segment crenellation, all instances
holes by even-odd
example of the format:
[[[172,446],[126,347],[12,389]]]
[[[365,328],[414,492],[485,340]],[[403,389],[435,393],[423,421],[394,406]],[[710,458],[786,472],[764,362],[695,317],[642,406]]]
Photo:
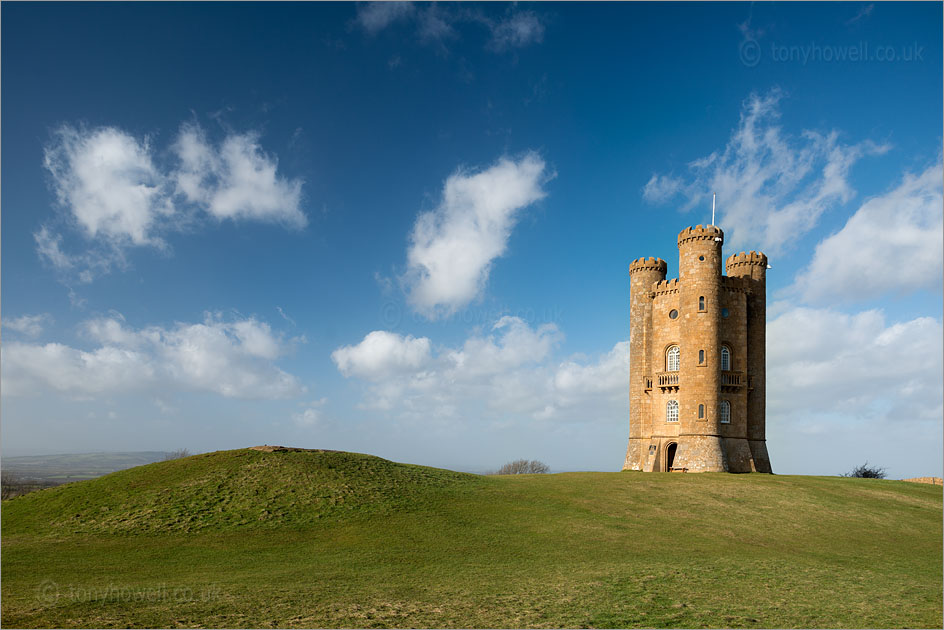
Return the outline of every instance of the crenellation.
[[[678,293],[678,278],[672,278],[674,279],[660,281],[655,284],[652,291],[653,296]]]
[[[633,260],[629,267],[629,274],[631,275],[639,271],[661,271],[663,276],[667,269],[667,265],[665,261],[659,258],[650,257],[648,258],[640,258]]]

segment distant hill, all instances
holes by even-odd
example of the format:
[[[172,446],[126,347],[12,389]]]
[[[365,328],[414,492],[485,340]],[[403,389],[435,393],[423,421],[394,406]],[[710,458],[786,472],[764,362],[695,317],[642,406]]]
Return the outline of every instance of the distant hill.
[[[3,472],[11,473],[24,479],[62,483],[70,481],[90,479],[114,472],[163,460],[170,453],[157,451],[143,451],[141,452],[103,452],[93,453],[3,457],[0,463]]]
[[[747,474],[599,473],[481,476],[393,462],[368,455],[329,451],[241,449],[150,464],[37,492],[2,502],[2,627],[942,627],[942,486],[889,480]]]
[[[215,452],[151,464],[116,472],[92,481],[49,489],[16,499],[4,506],[4,533],[36,532],[115,533],[222,531],[243,528],[295,527],[317,522],[320,518],[383,513],[399,510],[430,499],[438,491],[475,484],[482,477],[427,467],[395,463],[378,457],[344,452],[294,449],[277,452],[243,449]]]

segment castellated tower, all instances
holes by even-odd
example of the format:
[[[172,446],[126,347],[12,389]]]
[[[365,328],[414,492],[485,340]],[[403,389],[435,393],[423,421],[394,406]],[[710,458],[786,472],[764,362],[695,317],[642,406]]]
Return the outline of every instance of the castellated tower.
[[[715,226],[698,226],[679,233],[679,279],[666,280],[667,263],[659,258],[639,258],[630,265],[630,435],[624,470],[659,471],[684,471],[771,472],[765,437],[765,391],[766,255],[752,251],[728,257],[725,276],[722,272],[723,232]]]

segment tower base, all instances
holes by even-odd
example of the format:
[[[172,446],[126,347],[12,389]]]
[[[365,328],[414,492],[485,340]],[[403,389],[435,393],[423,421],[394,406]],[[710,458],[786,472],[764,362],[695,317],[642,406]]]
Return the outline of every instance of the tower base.
[[[650,439],[646,438],[630,438],[624,463],[622,470],[643,471],[648,448]]]
[[[727,455],[723,443],[723,437],[712,435],[688,435],[679,437],[679,445],[673,468],[678,469],[683,469],[689,472],[726,472],[728,468]]]
[[[772,473],[765,440],[749,440],[745,438],[725,438],[714,435],[684,435],[675,437],[630,438],[622,471],[656,472],[665,471],[748,473],[753,472]],[[673,455],[671,445],[676,445]]]
[[[768,473],[772,473],[772,470],[767,449],[765,440],[749,440],[749,446],[754,464],[754,468],[757,472]]]
[[[755,467],[750,447],[746,438],[723,438],[727,459],[728,468],[727,471],[733,473],[749,473],[754,471]]]

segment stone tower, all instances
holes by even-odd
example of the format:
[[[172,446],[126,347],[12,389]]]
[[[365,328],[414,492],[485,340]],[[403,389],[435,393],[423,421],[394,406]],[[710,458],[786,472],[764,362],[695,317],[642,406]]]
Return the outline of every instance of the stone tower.
[[[765,437],[765,393],[766,255],[752,251],[728,257],[725,276],[722,272],[723,233],[717,226],[698,226],[679,233],[679,279],[666,280],[667,264],[659,258],[639,258],[630,264],[630,437],[623,470],[660,471],[684,471],[771,472]]]

